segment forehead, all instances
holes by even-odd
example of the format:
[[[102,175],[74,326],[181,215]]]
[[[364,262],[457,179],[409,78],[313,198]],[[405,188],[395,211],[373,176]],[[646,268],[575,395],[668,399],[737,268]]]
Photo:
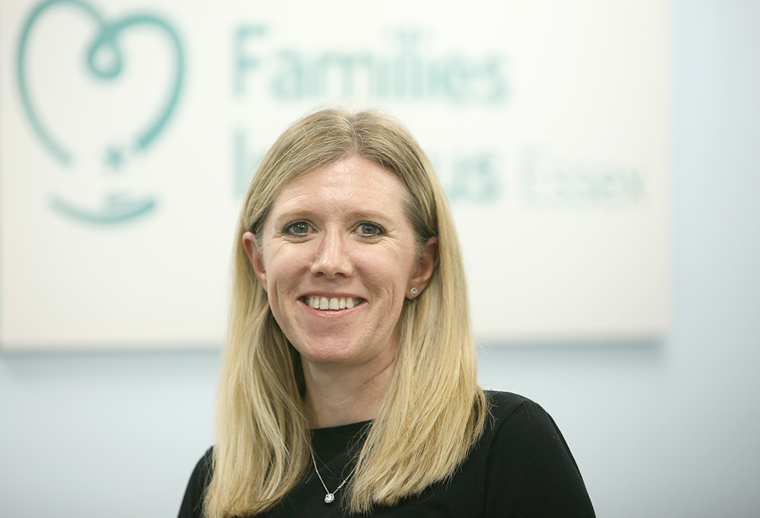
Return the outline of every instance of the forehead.
[[[376,210],[381,209],[390,213],[401,211],[406,212],[410,195],[400,179],[381,165],[362,157],[353,156],[298,176],[284,186],[273,202],[272,211],[278,213],[301,209],[306,205],[337,209],[349,207],[356,209]]]

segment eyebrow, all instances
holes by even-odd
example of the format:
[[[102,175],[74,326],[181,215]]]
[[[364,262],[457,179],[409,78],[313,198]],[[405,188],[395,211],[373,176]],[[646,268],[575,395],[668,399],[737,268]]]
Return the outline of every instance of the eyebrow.
[[[394,219],[388,214],[370,209],[363,209],[347,213],[347,215],[350,219],[376,221],[388,222]],[[302,209],[296,208],[279,214],[274,221],[278,223],[282,222],[283,220],[302,219],[310,219],[315,212],[308,209]],[[403,213],[403,218],[408,216],[404,213]]]

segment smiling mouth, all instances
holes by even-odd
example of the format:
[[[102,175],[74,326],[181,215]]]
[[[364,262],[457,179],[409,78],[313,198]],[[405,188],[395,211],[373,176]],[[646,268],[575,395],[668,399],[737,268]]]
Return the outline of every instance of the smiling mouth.
[[[311,308],[324,311],[329,310],[333,311],[345,309],[350,309],[364,302],[365,299],[349,297],[335,297],[331,298],[315,296],[304,296],[301,300]]]

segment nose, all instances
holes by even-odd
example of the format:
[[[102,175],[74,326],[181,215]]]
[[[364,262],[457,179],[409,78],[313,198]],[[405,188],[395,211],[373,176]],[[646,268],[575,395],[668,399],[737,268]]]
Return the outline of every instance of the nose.
[[[321,275],[331,279],[341,276],[347,277],[351,275],[353,271],[353,266],[349,256],[346,241],[347,237],[337,230],[328,230],[322,235],[316,255],[311,268],[312,274],[316,276]]]

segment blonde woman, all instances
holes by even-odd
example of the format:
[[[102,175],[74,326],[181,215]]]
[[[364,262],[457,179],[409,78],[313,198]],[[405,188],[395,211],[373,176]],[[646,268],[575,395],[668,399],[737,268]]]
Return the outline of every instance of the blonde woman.
[[[477,384],[476,361],[459,243],[446,197],[425,154],[404,128],[383,114],[326,109],[306,116],[286,130],[262,159],[249,188],[237,228],[230,330],[220,377],[216,445],[201,459],[190,479],[179,518],[378,516],[411,517],[586,517],[594,514],[579,471],[555,423],[537,404],[510,393],[485,393]]]

